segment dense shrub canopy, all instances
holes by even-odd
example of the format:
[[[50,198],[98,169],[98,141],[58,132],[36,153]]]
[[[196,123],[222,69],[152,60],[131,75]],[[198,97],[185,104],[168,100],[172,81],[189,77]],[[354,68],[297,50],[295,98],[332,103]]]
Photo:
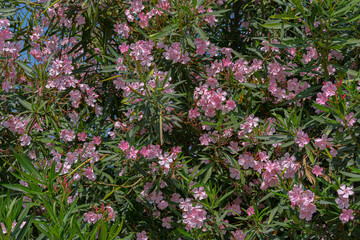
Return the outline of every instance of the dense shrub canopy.
[[[1,239],[307,239],[354,239],[359,236],[360,131],[358,118],[360,102],[359,86],[360,20],[358,0],[320,0],[306,1],[256,0],[252,1],[228,0],[9,0],[0,2],[0,168],[0,209]]]

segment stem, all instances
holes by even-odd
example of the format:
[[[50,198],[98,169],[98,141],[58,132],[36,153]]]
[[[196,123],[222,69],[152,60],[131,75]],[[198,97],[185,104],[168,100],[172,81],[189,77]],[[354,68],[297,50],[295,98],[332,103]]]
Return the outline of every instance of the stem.
[[[139,183],[143,178],[142,176],[140,179],[139,179],[134,183],[130,185],[124,186],[126,185],[121,185],[115,189],[112,190],[109,194],[105,196],[103,200],[104,200],[104,201],[112,195],[115,191],[120,189],[123,188],[131,188]]]

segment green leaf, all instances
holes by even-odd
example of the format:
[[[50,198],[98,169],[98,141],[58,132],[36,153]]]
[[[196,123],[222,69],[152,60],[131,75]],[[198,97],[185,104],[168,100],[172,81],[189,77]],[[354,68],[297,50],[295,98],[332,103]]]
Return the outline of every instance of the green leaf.
[[[202,179],[202,183],[205,184],[206,184],[207,180],[208,181],[212,174],[213,170],[214,164],[209,164],[211,165],[207,165],[206,168],[208,168],[206,171],[204,178]]]
[[[333,111],[327,107],[316,103],[311,104],[318,109],[325,112],[332,113]]]
[[[305,147],[306,151],[309,158],[313,165],[315,162],[315,160],[311,150],[306,146]]]
[[[180,228],[177,228],[178,231],[183,235],[192,239],[194,239],[191,234]]]
[[[345,176],[353,178],[359,178],[360,180],[360,174],[356,174],[343,171],[341,171],[339,172]]]
[[[109,233],[110,237],[109,240],[113,240],[114,239],[118,236],[122,229],[124,221],[124,219],[122,219],[120,225],[119,222],[119,217],[118,219],[115,223],[111,228]]]
[[[103,223],[100,229],[100,239],[106,240],[108,235],[108,223],[107,221]]]
[[[230,9],[225,9],[221,10],[212,12],[210,12],[203,14],[198,15],[201,16],[211,16],[209,15],[217,16],[221,16],[222,13],[225,13],[232,10]]]
[[[267,225],[268,224],[270,224],[274,218],[275,215],[278,211],[278,207],[275,207],[275,208],[271,210],[270,215],[268,221]]]
[[[207,36],[203,30],[202,29],[198,27],[194,24],[193,27],[199,35],[201,39],[206,40],[207,40]]]
[[[36,195],[41,195],[44,193],[42,192],[33,190],[27,187],[23,186],[19,184],[0,184],[0,185],[9,189],[22,192]]]
[[[255,137],[261,140],[266,140],[271,141],[275,143],[277,142],[279,143],[284,141],[290,138],[289,137],[288,135],[264,135],[262,136],[257,136]]]
[[[311,118],[318,122],[323,123],[329,125],[333,125],[337,126],[341,124],[338,121],[329,119],[326,119],[320,116],[311,116]]]
[[[27,109],[31,111],[33,110],[32,107],[32,105],[30,103],[19,98],[17,98],[20,104]]]
[[[155,34],[150,35],[150,39],[154,40],[163,38],[164,37],[171,34],[174,31],[178,28],[178,23],[174,23],[174,24],[169,25],[165,27],[159,32]]]
[[[201,122],[202,125],[211,126],[216,126],[219,124],[215,123],[206,121],[205,122]]]
[[[43,177],[40,173],[27,158],[21,155],[14,152],[14,155],[16,159],[25,171],[26,171],[30,174],[34,174],[40,181],[44,182],[44,178]]]
[[[260,89],[265,88],[268,86],[264,84],[245,83],[240,83],[239,81],[238,85],[239,84],[249,88],[256,89]]]
[[[300,11],[304,16],[306,15],[305,12],[304,8],[303,8],[301,0],[291,0],[291,1]]]
[[[222,198],[219,198],[216,202],[216,206],[220,205],[218,204],[220,203],[233,193],[235,190],[233,190],[228,192],[224,195],[220,197]]]
[[[285,29],[291,27],[291,25],[286,23],[272,22],[268,22],[268,23],[261,25],[264,27],[270,29]]]
[[[276,15],[270,16],[270,18],[277,19],[290,20],[295,19],[299,19],[300,17],[290,14],[280,14]]]
[[[26,73],[31,74],[29,73],[34,73],[34,70],[26,64],[22,62],[18,61],[16,61],[22,69],[24,69]]]

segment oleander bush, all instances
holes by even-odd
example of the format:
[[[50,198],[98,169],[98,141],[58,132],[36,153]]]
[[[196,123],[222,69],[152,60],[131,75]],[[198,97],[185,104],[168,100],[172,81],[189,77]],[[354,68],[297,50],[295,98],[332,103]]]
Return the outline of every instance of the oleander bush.
[[[248,0],[7,0],[0,2],[0,192],[0,239],[102,240],[135,239],[356,239],[360,236],[360,130],[358,116],[360,112],[359,56],[360,52],[360,0]]]

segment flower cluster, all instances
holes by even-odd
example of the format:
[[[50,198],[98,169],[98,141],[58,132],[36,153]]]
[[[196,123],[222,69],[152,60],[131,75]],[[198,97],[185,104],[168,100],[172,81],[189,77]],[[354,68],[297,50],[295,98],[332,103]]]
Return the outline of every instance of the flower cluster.
[[[299,208],[300,214],[299,218],[301,219],[305,219],[309,222],[311,220],[312,216],[316,211],[316,207],[314,203],[314,193],[309,190],[303,191],[301,187],[301,184],[300,186],[296,185],[294,185],[293,189],[289,191],[289,198],[291,202],[292,207],[298,206]]]

